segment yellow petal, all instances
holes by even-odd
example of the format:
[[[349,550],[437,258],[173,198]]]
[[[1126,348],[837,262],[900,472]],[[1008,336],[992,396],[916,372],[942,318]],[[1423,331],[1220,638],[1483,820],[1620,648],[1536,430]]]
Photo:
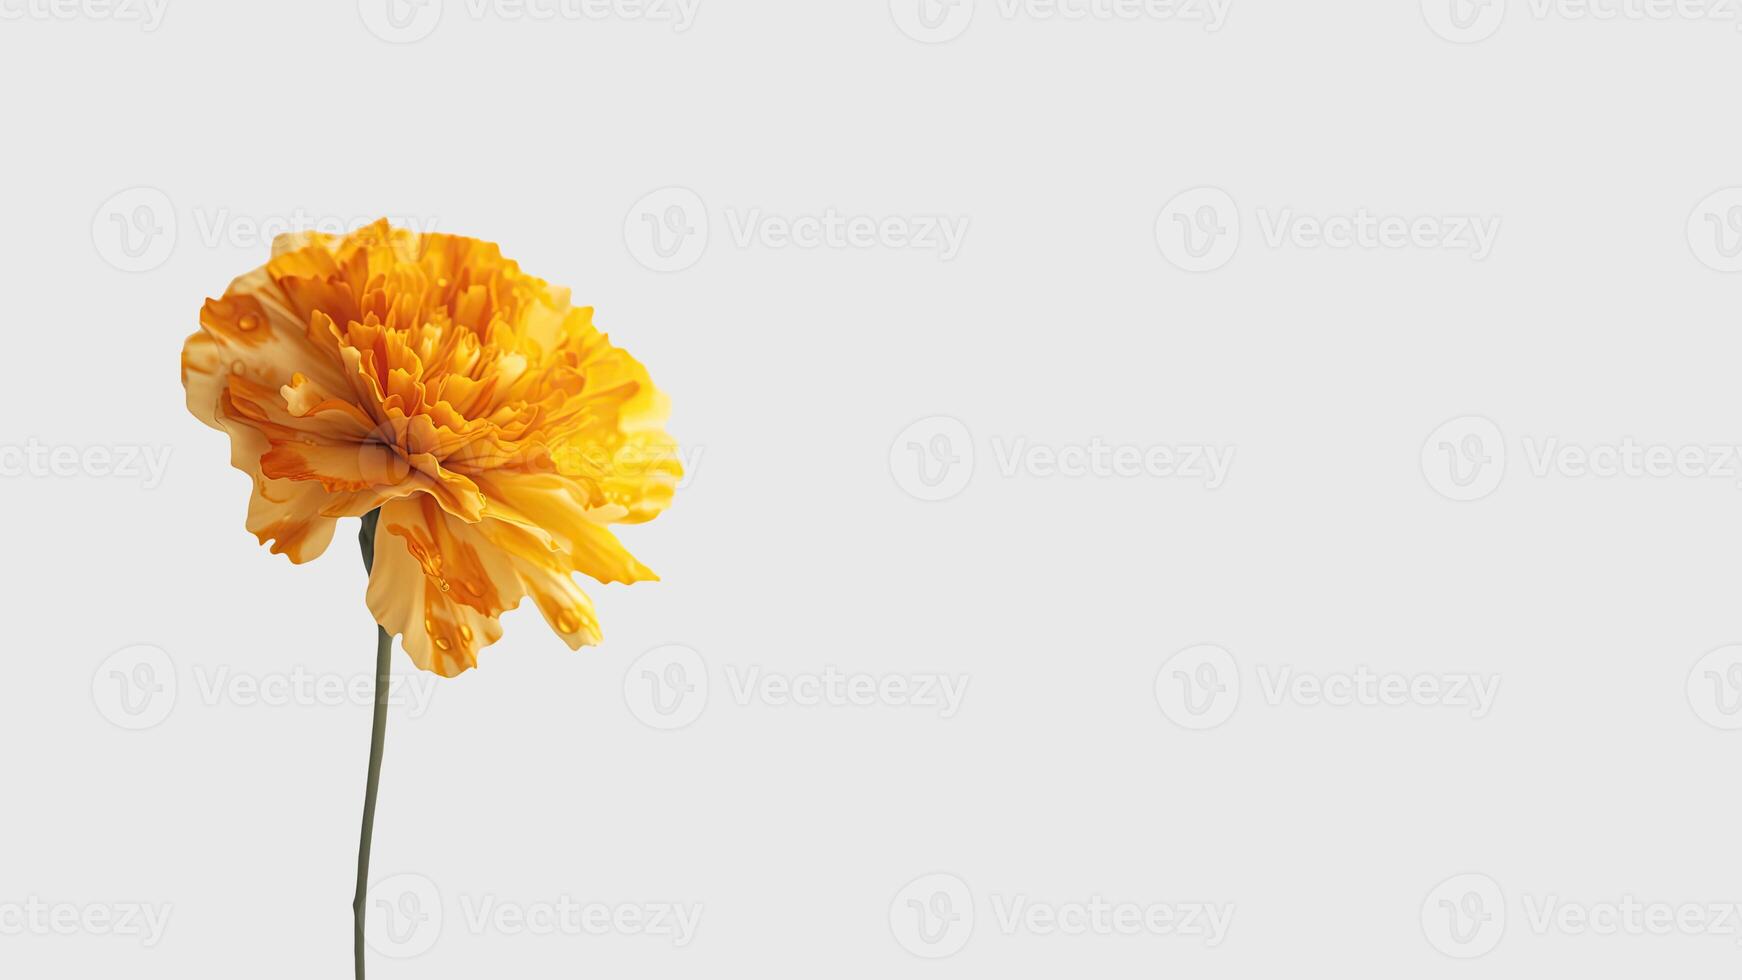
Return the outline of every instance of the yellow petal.
[[[505,552],[528,595],[532,596],[545,620],[572,650],[601,643],[602,636],[592,602],[573,580],[572,573],[564,556],[551,551],[540,537],[520,527],[499,520],[486,520],[478,526],[480,533]]]
[[[577,483],[559,475],[518,473],[497,471],[480,477],[480,484],[490,502],[489,513],[500,519],[546,535],[569,560],[572,568],[603,583],[653,581],[659,577],[625,550],[605,524],[623,517],[623,509],[608,506],[589,508]]]
[[[428,495],[420,494],[383,505],[376,532],[373,565],[366,597],[376,620],[390,633],[401,636],[403,646],[418,667],[452,677],[477,665],[477,653],[500,637],[499,614],[517,605],[524,591],[508,557],[469,525],[450,516]]]

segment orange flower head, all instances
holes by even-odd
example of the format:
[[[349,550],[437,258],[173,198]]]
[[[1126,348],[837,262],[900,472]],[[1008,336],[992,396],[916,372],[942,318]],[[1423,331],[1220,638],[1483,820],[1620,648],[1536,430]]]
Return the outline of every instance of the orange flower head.
[[[578,571],[602,582],[633,582],[657,578],[621,546],[607,525],[649,521],[668,506],[681,471],[674,441],[662,430],[668,406],[641,364],[592,326],[592,308],[571,306],[567,291],[525,274],[493,244],[462,237],[394,230],[383,220],[341,238],[312,232],[279,237],[268,264],[235,280],[221,298],[207,300],[181,358],[189,411],[231,437],[232,464],[253,477],[246,527],[274,551],[302,564],[325,551],[339,519],[380,511],[366,601],[378,622],[401,640],[416,665],[450,677],[476,665],[478,651],[501,636],[498,616],[528,595],[572,649],[600,641],[593,605],[571,578]]]

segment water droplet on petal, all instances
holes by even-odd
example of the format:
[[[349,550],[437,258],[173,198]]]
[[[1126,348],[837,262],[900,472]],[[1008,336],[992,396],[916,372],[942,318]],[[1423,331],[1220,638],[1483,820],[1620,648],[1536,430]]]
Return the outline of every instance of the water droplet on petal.
[[[567,612],[561,612],[557,618],[557,626],[560,632],[567,633],[573,633],[579,631],[579,624],[575,617]]]
[[[424,625],[427,633],[434,634],[437,632],[437,626],[433,619],[426,618]]]
[[[238,359],[232,362],[231,368],[234,373],[245,373],[247,366],[242,360]]]
[[[241,316],[237,321],[237,325],[240,330],[247,331],[252,331],[260,326],[260,321],[259,317],[252,313],[248,313]]]
[[[446,593],[450,591],[451,587],[449,581],[444,578],[438,580],[438,587],[441,592]]]
[[[474,633],[468,624],[461,623],[458,628],[460,635],[462,639],[469,642],[473,639]]]
[[[453,647],[451,643],[446,637],[436,637],[435,644],[440,650],[447,651]]]

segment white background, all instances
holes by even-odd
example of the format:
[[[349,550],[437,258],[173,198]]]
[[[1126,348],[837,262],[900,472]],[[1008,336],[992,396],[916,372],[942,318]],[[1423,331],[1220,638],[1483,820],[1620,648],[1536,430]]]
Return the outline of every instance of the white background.
[[[0,850],[0,972],[10,976],[349,977],[351,889],[370,712],[355,699],[267,704],[220,681],[366,677],[374,646],[352,526],[316,564],[292,567],[242,530],[248,481],[184,407],[176,357],[203,299],[267,257],[270,227],[381,216],[497,241],[530,271],[568,286],[671,394],[690,477],[670,512],[622,537],[664,582],[593,589],[607,642],[573,654],[528,610],[462,679],[414,678],[431,700],[390,720],[373,870],[413,892],[377,895],[376,921],[415,910],[424,924],[370,953],[372,977],[1008,976],[1243,977],[1323,970],[1360,977],[1736,975],[1742,925],[1602,936],[1533,917],[1543,904],[1742,902],[1737,835],[1742,672],[1720,648],[1742,640],[1742,473],[1714,447],[1742,443],[1742,279],[1723,271],[1741,236],[1720,190],[1742,184],[1735,16],[1594,16],[1515,0],[1455,29],[1442,3],[1234,1],[1223,26],[1104,8],[1078,20],[985,0],[923,28],[907,1],[702,3],[686,30],[633,9],[538,20],[517,6],[407,8],[398,32],[378,4],[171,1],[151,25],[105,7],[0,0],[4,349],[0,410],[7,656],[0,725],[8,746]],[[1227,936],[1043,934],[999,916],[1018,895],[1033,903],[1232,904]],[[562,901],[702,905],[692,942],[639,933],[522,935],[468,919],[484,903],[532,910]],[[1275,221],[1362,215],[1500,221],[1493,249],[1332,246],[1266,236]],[[1486,713],[1439,702],[1332,705],[1266,691],[1266,676],[1348,677],[1361,669],[1410,679],[1473,675],[1500,686]],[[796,705],[734,689],[745,674],[802,682],[827,672],[967,683],[958,712],[908,702]],[[1023,447],[1220,447],[1236,453],[1226,481],[1007,462]],[[892,237],[805,247],[735,231],[833,215],[968,222],[953,256]],[[1539,459],[1544,446],[1617,447],[1629,440],[1710,461],[1705,469],[1597,475]],[[30,923],[29,904],[169,907],[159,938]],[[1169,201],[1201,187],[1221,190],[1224,266],[1193,273]],[[1179,709],[1175,654],[1208,643],[1224,650],[1219,727]],[[907,883],[938,872],[959,878],[954,927],[916,941]],[[667,661],[690,667],[681,729],[637,694]],[[665,273],[647,235],[675,201],[693,263]],[[91,447],[169,454],[161,479],[105,468]],[[1448,939],[1446,908],[1474,895],[1491,925]],[[31,464],[30,448],[72,447],[75,463]]]

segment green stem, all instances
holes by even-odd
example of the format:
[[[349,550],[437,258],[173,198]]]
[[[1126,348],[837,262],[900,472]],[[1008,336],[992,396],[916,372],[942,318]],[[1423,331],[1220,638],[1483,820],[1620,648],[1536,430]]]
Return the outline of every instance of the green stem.
[[[367,783],[359,845],[356,889],[353,903],[355,980],[365,980],[365,921],[370,853],[384,740],[390,680],[392,636],[378,625],[373,717]],[[372,572],[375,536],[379,513],[377,509],[364,517],[359,539],[366,572]]]

